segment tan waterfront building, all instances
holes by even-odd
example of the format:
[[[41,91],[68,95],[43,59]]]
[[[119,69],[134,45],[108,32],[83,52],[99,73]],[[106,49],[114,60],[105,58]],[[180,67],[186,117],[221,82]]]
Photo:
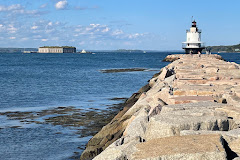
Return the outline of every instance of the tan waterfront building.
[[[71,46],[42,46],[44,47],[39,47],[38,52],[39,53],[76,53],[76,48]]]

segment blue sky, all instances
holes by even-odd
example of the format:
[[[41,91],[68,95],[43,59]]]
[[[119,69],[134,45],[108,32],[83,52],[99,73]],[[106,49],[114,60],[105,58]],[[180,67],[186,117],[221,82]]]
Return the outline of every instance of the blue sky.
[[[185,41],[186,37],[185,30],[189,28],[191,24],[191,17],[193,16],[202,32],[202,41],[209,45],[228,45],[240,43],[239,36],[240,38],[240,23],[239,19],[240,11],[239,7],[240,5],[240,0],[203,0],[199,1],[185,0],[104,0],[0,0],[0,47],[37,47],[47,45],[69,45],[77,47],[79,49],[118,49],[122,48],[131,49],[170,50],[181,50],[181,42]]]

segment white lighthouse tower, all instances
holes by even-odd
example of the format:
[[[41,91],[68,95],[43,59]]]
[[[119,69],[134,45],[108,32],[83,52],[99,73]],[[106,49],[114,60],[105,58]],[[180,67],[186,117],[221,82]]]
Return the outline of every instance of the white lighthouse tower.
[[[196,24],[196,23],[195,19],[192,23],[191,29],[186,31],[187,35],[187,39],[185,43],[184,41],[183,44],[182,48],[185,49],[186,54],[196,54],[200,52],[201,53],[204,48],[205,48],[203,43],[201,41],[201,30],[199,30]]]

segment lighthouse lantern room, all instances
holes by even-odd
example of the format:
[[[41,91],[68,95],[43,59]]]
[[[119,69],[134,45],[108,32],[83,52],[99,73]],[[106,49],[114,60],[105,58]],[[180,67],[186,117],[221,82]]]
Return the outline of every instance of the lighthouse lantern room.
[[[187,35],[187,39],[185,43],[184,41],[183,44],[182,48],[185,49],[186,54],[196,54],[201,53],[204,48],[205,48],[203,43],[201,41],[201,30],[199,30],[196,24],[196,20],[192,21],[192,25],[190,29],[186,31]]]

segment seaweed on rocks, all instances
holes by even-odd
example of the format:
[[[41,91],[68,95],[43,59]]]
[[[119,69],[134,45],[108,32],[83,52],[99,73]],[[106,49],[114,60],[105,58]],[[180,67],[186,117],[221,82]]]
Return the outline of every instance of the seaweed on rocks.
[[[74,130],[74,133],[80,138],[92,136],[96,134],[104,125],[108,124],[119,111],[119,110],[123,109],[123,104],[126,98],[115,98],[119,100],[117,104],[108,105],[105,109],[90,108],[87,110],[70,106],[68,107],[58,107],[40,111],[36,111],[26,112],[15,111],[1,112],[0,115],[6,116],[8,120],[18,120],[22,126],[16,125],[18,126],[5,126],[5,128],[22,128],[26,125],[31,124],[43,125],[48,124],[55,125],[59,125],[63,127],[69,127],[69,129]],[[86,144],[79,144],[80,151],[75,153],[70,159],[79,159],[81,153],[84,149]],[[62,134],[60,131],[55,134]]]
[[[142,68],[124,68],[122,69],[107,69],[99,70],[103,73],[109,73],[124,72],[129,72],[144,71],[148,69]]]

